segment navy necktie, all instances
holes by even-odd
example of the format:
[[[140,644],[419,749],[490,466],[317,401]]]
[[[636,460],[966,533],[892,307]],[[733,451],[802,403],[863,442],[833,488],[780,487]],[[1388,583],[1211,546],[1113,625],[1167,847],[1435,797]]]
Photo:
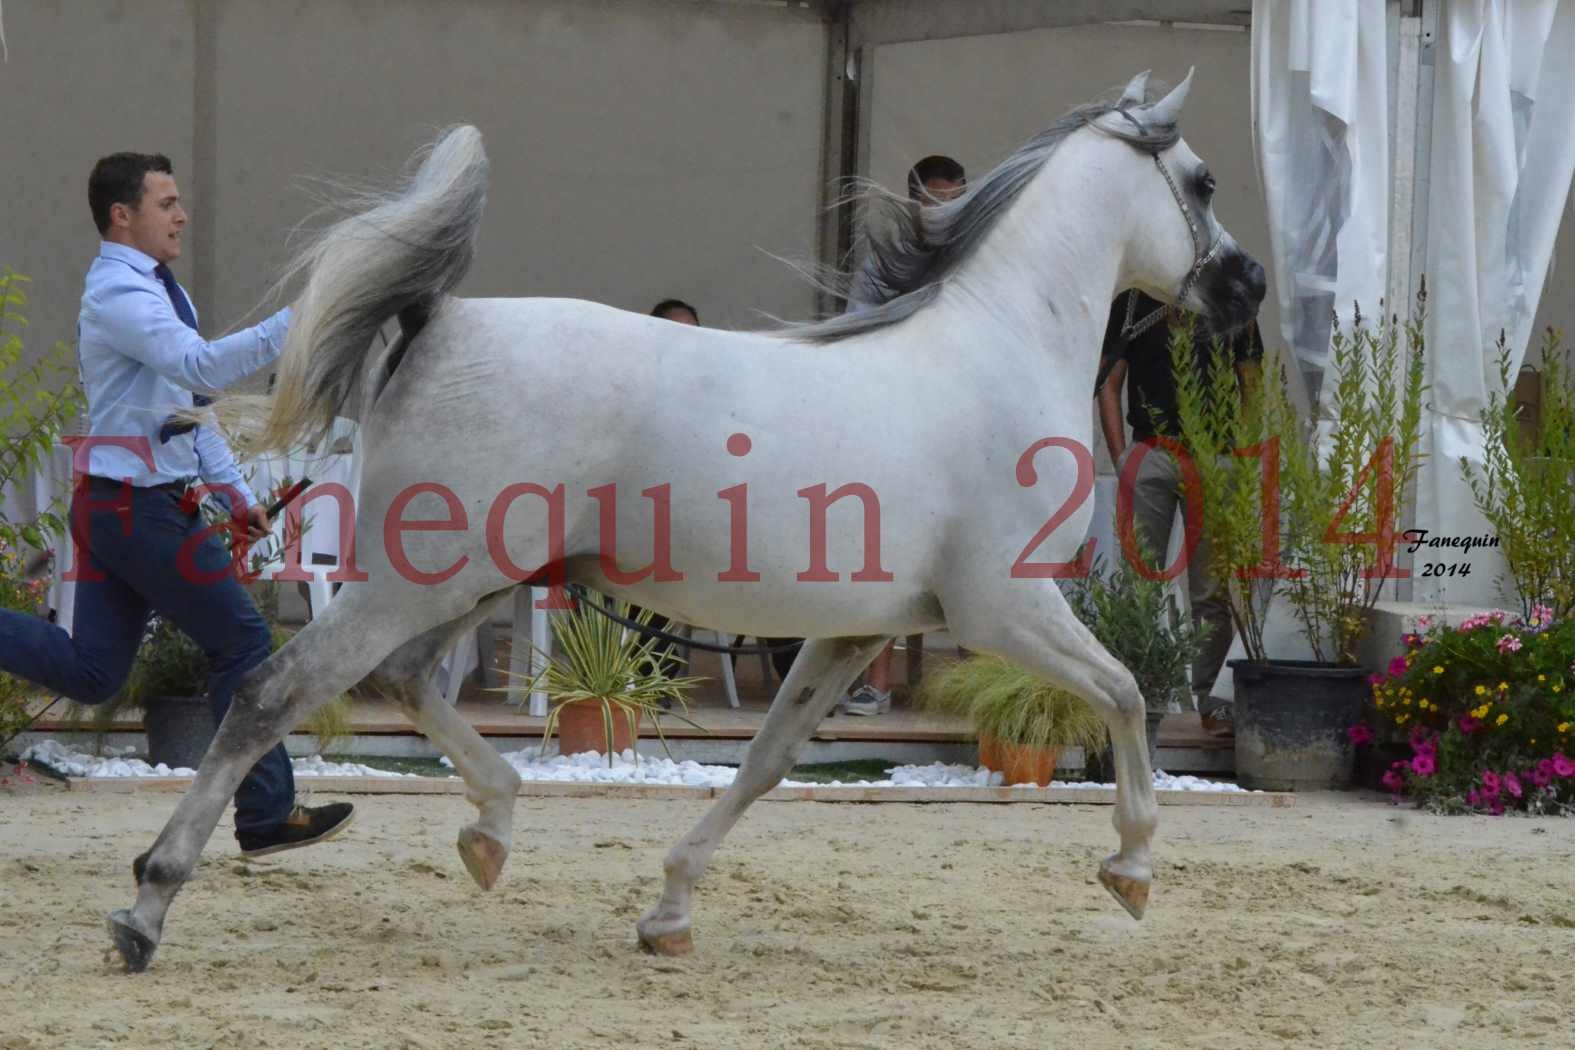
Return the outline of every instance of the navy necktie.
[[[196,331],[196,319],[189,302],[180,288],[171,270],[165,265],[161,263],[155,266],[154,273],[164,286],[179,319],[189,327]],[[167,443],[172,437],[192,431],[196,428],[196,424],[188,421],[178,421],[173,419],[166,422],[161,428],[159,436],[161,443]],[[193,402],[196,407],[202,407],[211,403],[212,399],[200,394],[193,393]]]

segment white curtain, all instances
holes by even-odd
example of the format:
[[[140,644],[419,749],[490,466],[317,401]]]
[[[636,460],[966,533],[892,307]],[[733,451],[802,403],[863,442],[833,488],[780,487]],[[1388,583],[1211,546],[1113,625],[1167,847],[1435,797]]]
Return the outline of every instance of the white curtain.
[[[1252,104],[1255,156],[1266,201],[1270,233],[1272,286],[1279,300],[1282,335],[1314,392],[1328,359],[1333,313],[1349,320],[1355,302],[1373,316],[1386,287],[1390,192],[1386,5],[1363,0],[1255,0],[1252,19]]]
[[[1575,3],[1552,0],[1449,0],[1441,9],[1435,66],[1426,266],[1429,294],[1429,408],[1424,420],[1425,461],[1417,492],[1417,526],[1452,536],[1488,533],[1459,470],[1461,456],[1480,464],[1483,439],[1478,419],[1490,391],[1499,388],[1495,343],[1502,329],[1509,344],[1512,377],[1524,358],[1575,165]],[[1500,595],[1501,557],[1493,550],[1476,550],[1470,577],[1415,580],[1415,600],[1495,605],[1514,599]]]

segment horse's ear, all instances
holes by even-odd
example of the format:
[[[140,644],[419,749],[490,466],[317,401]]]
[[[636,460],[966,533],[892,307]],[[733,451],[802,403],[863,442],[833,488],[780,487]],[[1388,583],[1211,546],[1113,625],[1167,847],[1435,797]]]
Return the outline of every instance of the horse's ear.
[[[1147,109],[1147,123],[1173,126],[1179,123],[1179,116],[1188,94],[1195,69],[1190,67],[1186,78],[1166,96]]]
[[[1130,104],[1140,105],[1144,102],[1147,85],[1151,70],[1145,70],[1132,78],[1123,91],[1118,106],[1124,106]]]

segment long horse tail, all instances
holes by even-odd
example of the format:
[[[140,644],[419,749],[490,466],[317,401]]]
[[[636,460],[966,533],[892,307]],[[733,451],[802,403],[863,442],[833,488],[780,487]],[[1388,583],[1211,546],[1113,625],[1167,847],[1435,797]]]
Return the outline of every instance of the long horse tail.
[[[279,360],[273,396],[254,401],[249,413],[242,398],[228,398],[219,418],[251,432],[248,451],[282,450],[324,434],[358,386],[375,333],[387,319],[415,306],[423,314],[434,314],[470,268],[487,192],[488,164],[480,133],[473,126],[453,126],[412,158],[417,170],[393,192],[357,194],[338,205],[355,211],[321,233],[290,262],[279,285],[305,275],[304,289],[293,305],[287,338]]]

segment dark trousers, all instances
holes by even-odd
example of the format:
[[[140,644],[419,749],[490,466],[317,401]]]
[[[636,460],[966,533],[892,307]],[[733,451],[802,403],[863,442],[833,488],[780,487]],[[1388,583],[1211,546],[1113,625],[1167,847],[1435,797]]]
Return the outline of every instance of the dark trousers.
[[[269,628],[244,587],[226,568],[231,557],[217,535],[192,545],[196,555],[183,573],[178,552],[203,528],[200,520],[183,511],[176,486],[132,489],[128,507],[121,484],[91,477],[76,491],[72,511],[73,531],[86,513],[85,534],[79,537],[77,570],[84,577],[77,585],[73,634],[34,616],[0,610],[0,668],[85,705],[106,702],[118,692],[127,677],[152,611],[176,624],[205,652],[211,667],[208,696],[215,723],[221,722],[241,677],[269,657],[271,645]],[[294,803],[293,773],[284,747],[280,743],[253,767],[236,794],[236,832],[268,831],[290,813]]]

